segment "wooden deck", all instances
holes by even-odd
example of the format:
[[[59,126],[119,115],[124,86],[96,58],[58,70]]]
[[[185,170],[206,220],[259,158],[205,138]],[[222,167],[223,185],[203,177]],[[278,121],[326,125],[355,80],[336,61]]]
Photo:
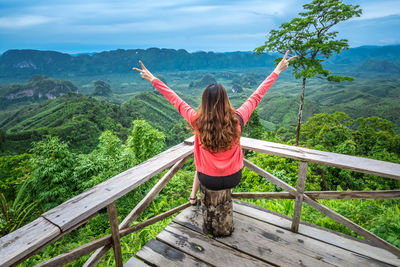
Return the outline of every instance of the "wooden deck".
[[[135,255],[143,261],[141,265],[172,266],[285,266],[400,266],[400,259],[386,250],[373,246],[368,242],[307,223],[301,222],[298,233],[290,232],[291,222],[289,218],[250,204],[241,202],[234,204],[234,221],[235,229],[232,236],[223,238],[212,238],[204,235],[202,231],[202,217],[200,208],[194,208],[190,207],[181,212],[156,238],[151,240]],[[133,257],[125,266],[139,261]]]

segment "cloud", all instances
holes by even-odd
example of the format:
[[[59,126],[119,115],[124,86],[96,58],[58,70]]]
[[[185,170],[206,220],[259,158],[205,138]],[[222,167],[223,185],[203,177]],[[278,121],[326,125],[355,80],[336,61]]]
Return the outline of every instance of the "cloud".
[[[362,20],[354,20],[338,25],[336,29],[339,33],[338,38],[343,38],[348,39],[350,46],[353,47],[365,45],[385,45],[400,44],[400,34],[399,30],[400,20],[400,15],[393,15],[391,16],[381,17]]]
[[[53,18],[44,16],[36,15],[26,15],[24,16],[16,16],[0,17],[0,28],[7,29],[19,29],[31,27],[40,25],[48,23],[54,20]]]
[[[110,48],[147,47],[152,46],[178,48],[186,48],[190,50],[251,50],[265,41],[265,35],[272,29],[278,28],[281,23],[289,21],[301,12],[304,1],[292,0],[279,1],[273,0],[191,0],[187,1],[177,0],[142,1],[126,0],[71,0],[65,1],[43,0],[1,0],[0,5],[0,49],[6,50],[23,46],[47,49],[58,47],[65,49],[69,44],[72,50],[79,48],[79,44],[85,47],[100,47],[104,50],[108,43]],[[371,32],[366,33],[363,27],[373,19],[400,12],[395,4],[399,0],[356,0],[343,0],[347,3],[359,4],[364,11],[363,17],[343,23],[346,27],[340,28],[352,44],[363,43],[367,39],[361,33],[371,36],[377,36],[376,39],[369,40],[368,44],[375,42],[383,43],[399,39],[396,37],[386,38],[384,34],[398,35],[394,30],[397,21],[382,20],[378,22],[388,24],[390,29],[385,29],[385,25],[372,25]],[[354,35],[351,31],[359,31]],[[377,35],[374,31],[381,31]]]
[[[364,0],[355,4],[359,4],[361,9],[363,10],[363,13],[360,17],[352,19],[355,20],[364,20],[380,18],[389,16],[394,15],[400,15],[399,1],[398,0],[392,1],[394,0],[384,0],[374,1],[368,0]]]

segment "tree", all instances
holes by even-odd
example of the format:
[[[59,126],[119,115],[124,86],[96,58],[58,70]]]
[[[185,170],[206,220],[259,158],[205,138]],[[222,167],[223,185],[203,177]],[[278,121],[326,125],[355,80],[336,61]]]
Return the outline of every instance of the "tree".
[[[314,0],[309,4],[302,5],[306,12],[299,13],[300,17],[292,19],[290,22],[282,24],[279,30],[270,30],[268,39],[265,44],[255,49],[256,52],[260,54],[264,51],[275,51],[283,54],[288,50],[297,56],[297,60],[291,61],[292,70],[296,80],[302,78],[302,91],[300,101],[297,127],[296,138],[296,145],[298,145],[299,139],[304,99],[305,88],[307,79],[316,77],[337,82],[354,80],[354,78],[346,76],[331,75],[330,71],[323,67],[322,63],[334,53],[340,53],[342,50],[350,48],[346,39],[336,39],[338,31],[332,31],[332,27],[341,22],[349,19],[355,16],[359,17],[362,12],[358,5],[347,5],[338,0]],[[280,58],[276,60],[277,63],[282,59]]]
[[[121,141],[112,131],[106,130],[100,135],[98,144],[96,149],[94,149],[91,153],[78,155],[78,159],[76,167],[74,169],[74,175],[79,183],[80,191],[86,190],[118,174],[135,165],[133,154],[126,150]]]
[[[165,145],[165,135],[161,132],[154,128],[144,120],[134,120],[132,123],[132,134],[128,137],[127,142],[127,146],[132,152],[135,158],[138,163],[142,162],[160,153],[163,149]]]
[[[338,152],[337,150],[339,146],[343,149],[343,145],[346,144],[346,141],[352,138],[352,133],[349,127],[353,124],[353,120],[344,112],[337,112],[333,114],[322,113],[316,114],[308,119],[308,121],[303,124],[302,133],[302,137],[307,145],[312,147],[319,146],[323,146],[320,149],[332,152]]]
[[[258,112],[256,108],[251,115],[242,132],[242,134],[243,136],[257,139],[261,139],[262,135],[264,132],[264,128],[260,121],[259,113]]]
[[[38,200],[43,206],[46,211],[73,197],[77,190],[77,181],[73,174],[73,170],[76,163],[76,155],[70,152],[67,143],[60,141],[58,137],[47,136],[44,140],[34,143],[32,150],[34,157],[30,160],[33,170],[30,180],[29,178],[30,186],[31,200]]]

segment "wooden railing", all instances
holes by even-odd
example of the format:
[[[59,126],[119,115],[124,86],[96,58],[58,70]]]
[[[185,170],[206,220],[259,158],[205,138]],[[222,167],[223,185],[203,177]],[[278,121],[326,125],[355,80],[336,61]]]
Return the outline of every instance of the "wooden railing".
[[[192,137],[152,158],[98,185],[46,212],[39,218],[0,239],[0,266],[17,265],[91,219],[103,208],[107,207],[111,230],[111,234],[95,240],[37,265],[38,266],[59,266],[73,261],[96,250],[86,262],[84,266],[95,266],[109,249],[113,246],[116,266],[122,266],[122,259],[120,243],[120,238],[170,216],[191,205],[187,203],[132,226],[132,224],[183,165],[193,155],[193,137]],[[249,161],[245,159],[243,165],[288,192],[271,192],[233,193],[233,198],[284,199],[295,199],[294,214],[291,227],[292,231],[297,232],[299,228],[302,202],[307,203],[329,217],[346,226],[358,234],[365,237],[378,246],[389,251],[400,258],[400,250],[394,246],[346,218],[316,201],[315,199],[348,199],[352,198],[393,199],[400,199],[400,190],[370,191],[348,191],[342,192],[322,191],[312,192],[304,191],[308,164],[310,162],[371,174],[394,179],[400,179],[400,164],[396,164],[382,161],[314,150],[241,137],[242,149],[255,151],[299,160],[299,172],[297,188],[293,187]],[[169,170],[119,225],[115,201],[159,173],[172,166]]]

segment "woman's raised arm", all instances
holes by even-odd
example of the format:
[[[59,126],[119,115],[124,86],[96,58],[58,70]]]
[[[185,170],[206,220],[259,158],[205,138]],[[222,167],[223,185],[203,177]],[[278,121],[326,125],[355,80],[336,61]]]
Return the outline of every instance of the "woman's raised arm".
[[[165,84],[157,78],[149,71],[147,69],[141,61],[138,61],[143,69],[133,68],[131,69],[138,71],[142,78],[152,83],[153,86],[170,102],[187,121],[193,128],[192,122],[197,114],[195,110],[194,110],[184,101],[172,90]]]
[[[262,98],[275,81],[281,72],[287,69],[290,61],[296,57],[296,56],[286,59],[288,55],[289,49],[285,54],[283,58],[276,67],[274,71],[263,81],[257,89],[242,105],[236,112],[242,117],[244,124],[246,124],[255,108],[256,108]]]

